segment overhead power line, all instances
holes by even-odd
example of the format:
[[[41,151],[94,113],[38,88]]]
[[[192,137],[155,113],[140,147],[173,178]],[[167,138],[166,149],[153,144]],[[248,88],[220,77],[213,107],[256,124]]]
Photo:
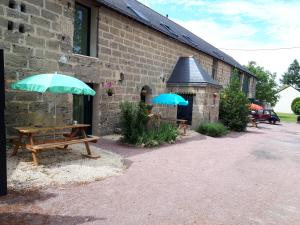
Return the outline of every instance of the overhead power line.
[[[242,51],[271,51],[286,50],[296,49],[300,49],[300,46],[295,46],[293,47],[289,47],[273,48],[266,48],[250,49],[239,49],[223,48],[218,48],[222,50],[227,50]]]

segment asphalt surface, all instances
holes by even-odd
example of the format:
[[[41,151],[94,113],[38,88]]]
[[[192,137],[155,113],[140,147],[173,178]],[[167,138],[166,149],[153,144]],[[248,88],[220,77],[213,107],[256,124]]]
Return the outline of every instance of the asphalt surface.
[[[74,224],[125,225],[188,225],[193,224],[206,225],[250,225],[254,224],[287,225],[295,225],[300,224],[300,124],[287,124],[277,125],[259,124],[259,128],[251,128],[245,133],[232,133],[223,138],[213,138],[197,135],[186,139],[180,143],[150,150],[140,150],[116,145],[111,141],[102,139],[98,145],[123,155],[128,168],[123,175],[87,184],[65,187],[59,187],[25,193],[12,193],[8,196],[0,199],[0,224],[58,224],[69,225]]]

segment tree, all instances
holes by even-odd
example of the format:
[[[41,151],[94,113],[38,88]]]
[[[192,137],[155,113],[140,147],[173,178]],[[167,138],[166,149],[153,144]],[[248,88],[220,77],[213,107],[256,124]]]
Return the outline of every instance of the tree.
[[[300,67],[299,62],[295,59],[289,67],[287,72],[284,73],[281,80],[280,80],[282,84],[284,84],[294,86],[300,87]]]
[[[229,86],[224,89],[221,94],[220,103],[220,119],[223,123],[227,127],[232,130],[239,131],[243,131],[246,129],[248,121],[248,115],[249,111],[248,106],[249,102],[245,94],[241,91],[240,86],[240,82],[238,76],[238,71],[234,70]]]
[[[262,67],[257,65],[256,62],[252,61],[250,62],[249,62],[247,66],[248,70],[257,76],[258,80],[257,79],[256,90],[256,94],[255,98],[261,101],[265,101],[269,103],[273,106],[276,104],[279,98],[278,91],[278,86],[275,80],[276,76],[276,73],[272,73],[266,70]]]

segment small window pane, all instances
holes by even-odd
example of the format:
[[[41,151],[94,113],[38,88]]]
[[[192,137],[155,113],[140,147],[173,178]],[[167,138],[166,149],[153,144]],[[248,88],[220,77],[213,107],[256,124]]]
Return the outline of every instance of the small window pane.
[[[249,77],[246,75],[244,75],[243,86],[243,88],[242,89],[245,94],[248,95],[249,89]]]
[[[90,53],[90,42],[89,38],[90,32],[90,17],[91,13],[90,8],[84,6],[79,4],[75,4],[75,12],[74,27],[73,48],[73,52],[77,54],[88,55],[89,57]]]

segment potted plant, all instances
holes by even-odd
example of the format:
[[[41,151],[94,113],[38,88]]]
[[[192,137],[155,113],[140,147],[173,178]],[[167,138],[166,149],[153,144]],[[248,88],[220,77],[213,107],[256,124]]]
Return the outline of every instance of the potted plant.
[[[106,91],[106,92],[108,96],[112,96],[113,94],[113,90],[110,88],[109,87]]]
[[[109,82],[105,84],[106,89],[107,87],[106,92],[108,96],[112,96],[114,93],[112,88],[113,88],[112,82]]]

